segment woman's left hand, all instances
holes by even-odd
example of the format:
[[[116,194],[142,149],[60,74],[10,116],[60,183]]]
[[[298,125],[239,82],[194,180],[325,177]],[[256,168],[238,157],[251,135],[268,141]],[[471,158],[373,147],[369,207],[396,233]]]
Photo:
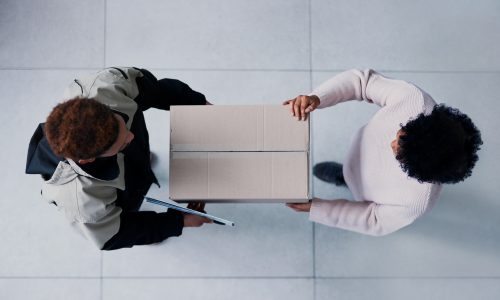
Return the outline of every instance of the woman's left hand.
[[[308,212],[310,211],[312,202],[310,201],[307,203],[287,203],[286,205],[297,212]]]

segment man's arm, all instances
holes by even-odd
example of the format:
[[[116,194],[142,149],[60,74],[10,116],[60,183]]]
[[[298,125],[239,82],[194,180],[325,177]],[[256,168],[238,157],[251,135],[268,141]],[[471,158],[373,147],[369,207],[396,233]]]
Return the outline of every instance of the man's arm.
[[[152,211],[122,212],[120,216],[120,230],[103,245],[102,250],[113,250],[121,248],[129,248],[135,245],[144,245],[157,243],[161,242],[170,237],[175,236],[181,236],[184,225],[184,215],[178,211],[170,210],[165,213],[157,213]]]
[[[104,250],[112,250],[122,248],[129,248],[135,245],[142,245],[158,243],[163,241],[169,237],[181,235],[184,227],[199,227],[206,223],[211,223],[209,219],[198,216],[186,214],[174,210],[170,210],[164,213],[159,213],[152,211],[123,210],[119,203],[137,200],[133,197],[126,198],[123,193],[118,193],[116,188],[108,186],[91,186],[80,187],[76,194],[76,198],[64,202],[77,204],[63,206],[67,214],[75,216],[75,224],[87,238],[98,248]],[[189,205],[194,209],[203,210],[204,205]],[[53,200],[49,195],[50,190],[43,194],[49,201]]]
[[[213,223],[210,219],[190,214],[185,214],[170,208],[166,213],[158,213],[151,211],[136,211],[128,212],[122,211],[120,218],[120,224],[119,231],[115,234],[103,245],[102,250],[113,250],[123,248],[129,248],[135,245],[145,245],[159,243],[172,236],[181,236],[184,227],[199,227],[206,223]],[[188,208],[200,211],[204,211],[204,203],[189,203]]]
[[[158,109],[169,110],[171,105],[204,105],[208,103],[204,95],[191,89],[187,84],[175,79],[165,79],[157,80],[155,76],[145,69],[140,69],[143,76],[136,79],[139,90],[139,95],[134,99],[137,103],[142,111],[146,110],[152,107]]]

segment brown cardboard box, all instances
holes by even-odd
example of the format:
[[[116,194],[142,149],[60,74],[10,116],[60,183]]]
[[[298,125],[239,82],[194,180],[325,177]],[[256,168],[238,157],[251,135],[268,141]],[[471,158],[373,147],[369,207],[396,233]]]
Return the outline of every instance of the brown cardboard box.
[[[256,202],[307,202],[310,196],[309,147],[309,122],[298,121],[291,116],[287,106],[171,106],[171,130],[170,179],[170,198],[177,201],[200,200],[214,202],[230,202],[235,201]]]

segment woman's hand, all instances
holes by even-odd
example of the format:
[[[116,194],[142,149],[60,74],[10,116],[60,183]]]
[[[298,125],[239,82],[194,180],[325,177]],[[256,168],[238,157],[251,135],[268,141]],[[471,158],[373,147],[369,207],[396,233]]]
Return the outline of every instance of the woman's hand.
[[[298,118],[298,120],[307,120],[308,114],[316,109],[320,103],[320,99],[316,95],[308,96],[300,95],[295,98],[283,102],[283,105],[290,105],[290,109],[293,116]]]
[[[286,205],[297,212],[308,212],[310,211],[312,202],[310,201],[307,203],[287,203]]]

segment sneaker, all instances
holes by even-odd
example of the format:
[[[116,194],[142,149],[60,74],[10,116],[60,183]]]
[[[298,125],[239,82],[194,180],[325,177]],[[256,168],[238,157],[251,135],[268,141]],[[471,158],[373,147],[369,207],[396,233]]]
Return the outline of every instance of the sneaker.
[[[338,186],[347,186],[343,176],[342,165],[336,162],[322,162],[317,164],[313,168],[313,174],[318,178],[323,181],[334,184]]]

